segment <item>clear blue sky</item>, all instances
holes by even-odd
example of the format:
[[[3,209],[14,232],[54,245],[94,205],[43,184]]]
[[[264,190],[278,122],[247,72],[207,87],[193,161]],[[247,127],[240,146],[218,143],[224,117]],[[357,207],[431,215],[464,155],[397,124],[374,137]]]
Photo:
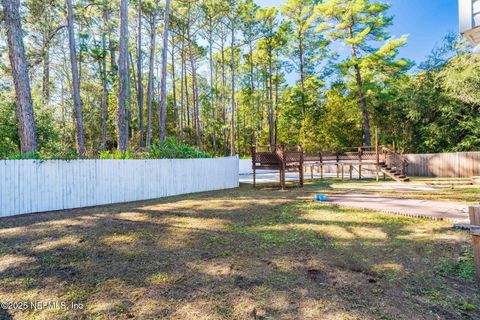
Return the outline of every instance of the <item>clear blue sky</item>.
[[[391,34],[398,37],[404,34],[409,34],[409,39],[407,45],[400,50],[400,56],[411,59],[418,63],[422,62],[436,44],[439,43],[444,35],[451,31],[458,32],[458,0],[382,0],[392,5],[389,14],[394,16],[394,23],[390,30]],[[261,6],[280,6],[285,0],[255,0]]]

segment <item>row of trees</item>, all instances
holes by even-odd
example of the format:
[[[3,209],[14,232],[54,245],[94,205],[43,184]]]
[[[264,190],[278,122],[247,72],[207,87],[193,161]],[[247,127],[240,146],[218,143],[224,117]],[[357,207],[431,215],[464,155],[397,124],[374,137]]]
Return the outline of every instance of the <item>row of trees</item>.
[[[83,157],[117,149],[122,153],[132,150],[146,150],[170,137],[218,155],[248,154],[251,145],[302,144],[307,150],[332,149],[371,143],[370,127],[379,126],[383,143],[393,144],[399,151],[440,151],[474,149],[480,146],[477,129],[478,105],[473,92],[464,93],[478,77],[471,66],[476,58],[468,54],[458,38],[449,36],[424,64],[411,73],[413,62],[398,58],[398,48],[406,44],[406,37],[392,38],[386,31],[393,21],[388,14],[389,5],[375,0],[287,0],[279,9],[274,7],[261,8],[251,0],[167,0],[121,0],[117,2],[84,0],[51,0],[47,1],[27,0],[21,8],[18,0],[2,0],[5,37],[0,35],[0,54],[9,53],[10,64],[1,64],[0,73],[13,75],[0,83],[0,156],[6,157],[18,152],[37,152],[50,156],[77,155]]]

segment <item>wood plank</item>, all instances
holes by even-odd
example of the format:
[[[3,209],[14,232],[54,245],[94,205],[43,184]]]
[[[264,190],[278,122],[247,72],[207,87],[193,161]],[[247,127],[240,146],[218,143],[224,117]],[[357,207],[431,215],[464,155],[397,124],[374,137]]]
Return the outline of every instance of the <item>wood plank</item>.
[[[470,224],[476,226],[480,227],[480,206],[470,206],[469,209]]]
[[[458,153],[426,154],[406,154],[405,156],[409,162],[409,171],[410,175],[423,177],[464,178],[480,175],[480,152],[460,152]]]
[[[476,271],[476,275],[477,283],[480,287],[480,229],[475,229],[477,230],[472,231],[472,246],[474,254],[474,259]]]

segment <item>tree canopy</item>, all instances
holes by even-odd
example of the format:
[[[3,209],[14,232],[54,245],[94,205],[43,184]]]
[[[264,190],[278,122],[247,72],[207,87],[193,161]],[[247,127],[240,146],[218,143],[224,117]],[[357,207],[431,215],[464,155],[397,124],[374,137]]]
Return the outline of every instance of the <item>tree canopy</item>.
[[[399,57],[399,49],[409,41],[405,35],[390,35],[387,28],[396,21],[389,13],[390,4],[375,0],[287,0],[279,7],[260,7],[252,0],[228,1],[217,0],[183,1],[170,0],[75,1],[1,0],[5,19],[0,24],[0,158],[13,158],[30,151],[43,158],[103,157],[107,154],[143,153],[159,149],[163,143],[194,146],[206,155],[248,154],[253,145],[300,144],[307,150],[331,150],[372,143],[371,130],[378,128],[380,143],[389,145],[400,152],[432,152],[480,150],[480,96],[476,92],[480,82],[480,58],[469,53],[469,46],[455,34],[448,34],[423,62],[416,65],[408,59]],[[11,35],[22,40],[17,47],[11,40]]]

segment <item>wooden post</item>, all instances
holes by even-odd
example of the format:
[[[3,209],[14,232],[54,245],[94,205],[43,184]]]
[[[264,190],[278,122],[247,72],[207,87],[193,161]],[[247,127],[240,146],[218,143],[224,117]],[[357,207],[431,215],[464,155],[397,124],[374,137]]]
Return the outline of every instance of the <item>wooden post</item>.
[[[255,146],[251,148],[252,160],[253,178],[253,188],[257,187],[256,186],[256,167],[255,169],[256,161],[256,148]]]
[[[470,206],[469,209],[470,224],[476,226],[478,226],[480,229],[480,206]]]
[[[304,172],[303,168],[304,162],[304,152],[302,146],[298,146],[298,150],[300,153],[300,166],[299,170],[300,174],[300,186],[302,186],[303,188],[304,182]],[[312,169],[313,171],[313,166]]]
[[[477,278],[477,283],[480,287],[480,206],[470,206],[469,209],[470,224],[475,227],[471,230],[472,240],[472,246],[473,248],[475,265]]]
[[[379,179],[379,151],[378,134],[378,130],[376,126],[375,128],[375,144],[376,162],[376,180],[378,183]]]
[[[349,165],[349,177],[351,181],[353,179],[352,175],[353,167],[352,165]]]
[[[284,190],[286,185],[285,179],[286,180],[285,174],[286,169],[285,158],[285,146],[283,145],[282,144],[280,148],[280,152],[281,158],[280,156],[281,161],[280,178],[281,189]]]
[[[281,164],[279,172],[280,184],[281,190],[284,190],[285,188],[285,172],[283,168],[283,164],[282,166]]]
[[[319,157],[320,161],[319,168],[321,180],[323,180],[323,159],[322,152],[319,152]]]
[[[362,160],[362,147],[359,147],[358,150],[358,159],[359,165],[358,167],[359,171],[358,169],[359,175],[359,180],[361,180],[361,170],[362,164],[361,166]]]
[[[472,243],[474,255],[474,259],[476,271],[477,279],[477,283],[480,287],[480,229],[473,229],[471,233],[472,237]]]
[[[340,169],[339,164],[339,155],[337,151],[336,153],[336,164],[337,174],[337,178],[339,178],[339,173]]]
[[[343,182],[344,180],[344,166],[342,163],[341,168],[342,168],[341,171],[341,176]]]

